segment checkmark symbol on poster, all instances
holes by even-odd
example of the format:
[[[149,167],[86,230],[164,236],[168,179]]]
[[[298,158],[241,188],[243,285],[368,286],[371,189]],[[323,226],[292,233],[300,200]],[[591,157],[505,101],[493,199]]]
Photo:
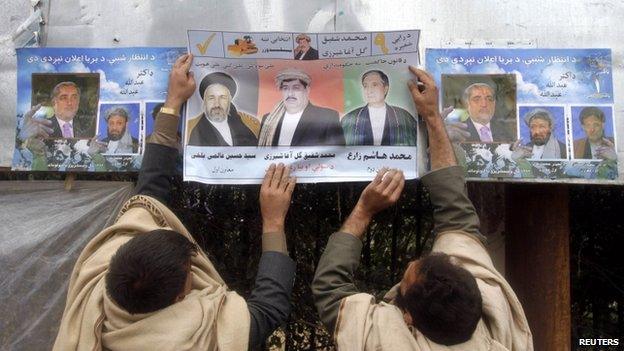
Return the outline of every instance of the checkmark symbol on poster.
[[[206,52],[208,47],[214,38],[216,34],[217,33],[213,33],[202,43],[195,44],[201,54],[204,55]]]

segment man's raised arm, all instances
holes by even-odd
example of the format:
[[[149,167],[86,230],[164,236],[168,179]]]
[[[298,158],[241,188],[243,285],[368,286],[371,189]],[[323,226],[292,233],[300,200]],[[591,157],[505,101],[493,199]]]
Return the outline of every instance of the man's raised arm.
[[[171,180],[175,172],[175,166],[179,143],[177,133],[180,116],[180,109],[182,105],[194,92],[196,84],[192,73],[190,69],[193,58],[192,54],[185,54],[178,58],[170,72],[167,97],[162,110],[158,114],[155,121],[154,131],[147,143],[135,192],[136,194],[151,196],[167,204],[170,199]]]
[[[431,172],[421,178],[422,182],[429,190],[431,202],[434,208],[434,232],[439,233],[451,230],[461,230],[473,235],[483,241],[486,239],[479,233],[479,220],[471,201],[468,199],[465,186],[464,171],[457,163],[453,149],[445,128],[443,120],[439,112],[438,99],[438,90],[432,77],[426,72],[411,66],[410,70],[417,78],[419,82],[409,81],[408,85],[419,114],[425,122],[427,129],[429,145],[429,151],[431,162]]]
[[[359,264],[363,244],[362,240],[369,224],[375,214],[394,204],[400,196],[404,186],[404,177],[402,171],[382,169],[377,174],[374,180],[365,188],[352,212],[342,226],[339,232],[332,234],[329,239],[325,250],[318,264],[312,286],[312,290],[316,307],[321,319],[331,334],[333,334],[340,307],[341,299],[359,293],[354,281],[355,272]]]
[[[295,274],[295,263],[288,255],[285,234],[285,219],[290,206],[291,198],[295,187],[296,179],[290,176],[289,169],[282,164],[276,165],[272,164],[267,171],[261,187],[259,199],[263,223],[262,246],[262,255],[260,259],[255,285],[247,302],[251,319],[249,345],[252,350],[261,345],[272,331],[286,321],[291,311],[291,305],[290,301]]]

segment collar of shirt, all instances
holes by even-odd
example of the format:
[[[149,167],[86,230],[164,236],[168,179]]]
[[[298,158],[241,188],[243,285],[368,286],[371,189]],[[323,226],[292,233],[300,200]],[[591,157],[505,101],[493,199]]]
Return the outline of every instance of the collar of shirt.
[[[545,145],[533,145],[532,154],[532,158],[537,159],[541,159],[544,151]]]
[[[385,104],[381,107],[374,107],[368,106],[370,120],[373,137],[373,144],[378,146],[381,145],[383,134],[385,128],[386,108]]]
[[[491,129],[489,121],[488,123],[484,125],[474,121],[473,119],[472,121],[478,133],[479,131],[480,133],[480,129],[485,126],[486,127],[490,130],[490,134],[491,133]]]
[[[303,110],[298,113],[292,114],[286,112],[283,118],[278,144],[280,146],[290,146],[292,142],[292,138],[300,120],[303,112]]]
[[[227,118],[222,121],[218,122],[213,121],[209,119],[206,117],[211,124],[216,128],[219,133],[223,138],[228,145],[231,146],[233,145],[233,140],[230,128],[228,124],[228,122]]]

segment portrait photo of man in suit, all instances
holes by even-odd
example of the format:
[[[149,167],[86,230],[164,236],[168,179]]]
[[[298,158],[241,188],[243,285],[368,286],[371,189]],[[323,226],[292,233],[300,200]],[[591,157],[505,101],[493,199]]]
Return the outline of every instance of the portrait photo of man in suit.
[[[51,138],[80,139],[92,139],[96,133],[97,108],[99,97],[99,74],[87,73],[64,74],[36,73],[32,75],[32,108],[26,115],[23,127],[18,138],[23,141],[35,138],[40,140]]]
[[[287,68],[278,73],[275,78],[275,83],[281,94],[281,99],[271,112],[264,115],[261,124],[258,146],[304,146],[327,145],[345,145],[345,140],[337,111],[315,105],[309,100],[309,96],[312,82],[310,76],[302,70],[294,68]]]
[[[319,59],[318,51],[315,48],[311,47],[311,37],[306,34],[299,34],[296,38],[296,42],[298,46],[294,49],[294,59],[299,60],[315,60]]]
[[[575,159],[592,159],[615,160],[617,159],[615,148],[615,142],[613,137],[608,135],[605,130],[607,126],[607,119],[605,114],[605,110],[611,112],[610,108],[606,107],[589,106],[581,108],[577,115],[575,112],[580,108],[574,106],[572,110],[573,120],[573,124],[577,127],[579,122],[585,137],[581,138],[576,138],[573,143]]]
[[[514,75],[496,74],[494,75],[442,75],[443,98],[443,106],[454,106],[454,118],[446,118],[446,125],[447,132],[454,143],[512,143],[517,140],[516,131],[517,114],[516,109],[516,87]]]
[[[472,142],[509,142],[515,139],[501,123],[495,119],[496,96],[493,88],[487,84],[483,83],[474,83],[466,88],[462,97],[462,101],[469,114],[469,118],[467,121],[470,137],[465,141]]]

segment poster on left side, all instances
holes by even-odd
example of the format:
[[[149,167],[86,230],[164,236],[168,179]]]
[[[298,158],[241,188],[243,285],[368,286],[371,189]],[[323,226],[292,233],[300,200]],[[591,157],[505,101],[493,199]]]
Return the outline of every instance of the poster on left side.
[[[12,169],[23,171],[101,172],[134,172],[139,171],[146,140],[152,132],[154,118],[166,96],[169,71],[178,56],[187,52],[184,48],[24,48],[17,50],[18,69],[17,84],[17,125]]]

